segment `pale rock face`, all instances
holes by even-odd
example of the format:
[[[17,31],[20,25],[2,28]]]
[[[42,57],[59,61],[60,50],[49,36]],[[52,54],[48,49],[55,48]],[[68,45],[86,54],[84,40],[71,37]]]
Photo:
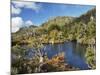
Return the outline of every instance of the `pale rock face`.
[[[92,20],[93,22],[94,18],[93,15],[92,17],[91,15],[90,20]]]
[[[43,61],[43,57],[40,57],[40,63],[44,62]]]

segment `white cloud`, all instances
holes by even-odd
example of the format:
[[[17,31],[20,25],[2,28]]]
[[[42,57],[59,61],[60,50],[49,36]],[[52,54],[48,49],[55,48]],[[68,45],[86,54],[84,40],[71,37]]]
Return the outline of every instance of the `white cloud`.
[[[21,13],[21,9],[19,8],[17,8],[12,5],[11,9],[12,7],[11,13],[14,14],[20,14]]]
[[[12,1],[12,2],[15,6],[17,8],[26,8],[31,9],[37,12],[38,12],[41,7],[42,6],[38,5],[34,2],[24,2]]]
[[[20,17],[12,17],[12,18],[11,22],[12,20],[11,28],[11,32],[14,33],[18,31],[21,27],[25,26],[29,27],[27,26],[33,25],[32,21],[31,20],[23,21],[24,20]]]
[[[29,20],[25,22],[25,25],[28,26],[33,25],[32,21],[30,20]]]
[[[13,17],[12,20],[12,25],[11,23],[12,28],[10,29],[12,29],[12,33],[17,32],[20,28],[20,26],[21,28],[24,23],[22,18],[20,17]]]

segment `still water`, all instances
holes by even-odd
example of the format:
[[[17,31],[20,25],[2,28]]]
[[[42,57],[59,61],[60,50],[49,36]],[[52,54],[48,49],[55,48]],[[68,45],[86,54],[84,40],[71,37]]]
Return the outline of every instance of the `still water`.
[[[77,68],[81,68],[79,69],[84,70],[88,69],[88,65],[86,64],[85,57],[86,46],[83,45],[75,42],[64,42],[66,43],[55,44],[51,45],[53,44],[46,44],[43,49],[42,51],[44,51],[47,55],[50,60],[53,56],[54,56],[61,52],[62,52],[66,53],[64,55],[65,59],[65,63],[69,63],[68,64]],[[32,53],[32,49],[31,51],[30,49],[28,53],[31,55],[34,55],[34,53]]]

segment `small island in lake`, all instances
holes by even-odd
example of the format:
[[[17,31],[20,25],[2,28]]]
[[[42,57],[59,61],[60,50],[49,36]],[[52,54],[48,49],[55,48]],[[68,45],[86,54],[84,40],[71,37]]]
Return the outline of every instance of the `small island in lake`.
[[[11,4],[12,8],[11,19],[11,73],[12,75],[21,74],[40,73],[49,72],[53,72],[70,71],[83,70],[87,70],[96,69],[96,7],[92,5],[84,5],[64,4],[47,3],[39,2],[32,2],[16,1],[12,1]]]

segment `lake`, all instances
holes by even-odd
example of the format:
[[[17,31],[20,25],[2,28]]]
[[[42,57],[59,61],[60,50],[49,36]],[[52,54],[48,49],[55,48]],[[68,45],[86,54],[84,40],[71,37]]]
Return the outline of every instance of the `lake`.
[[[65,43],[55,44],[45,44],[43,49],[42,50],[44,54],[45,52],[49,59],[50,59],[54,56],[61,52],[64,52],[65,53],[64,57],[65,59],[65,63],[67,63],[72,66],[78,68],[82,69],[80,70],[85,70],[89,69],[87,63],[86,65],[85,57],[86,45],[84,45],[74,42],[63,42]],[[28,55],[28,56],[32,57],[34,55],[34,51],[35,50],[31,49],[30,50],[29,49],[27,53]]]

